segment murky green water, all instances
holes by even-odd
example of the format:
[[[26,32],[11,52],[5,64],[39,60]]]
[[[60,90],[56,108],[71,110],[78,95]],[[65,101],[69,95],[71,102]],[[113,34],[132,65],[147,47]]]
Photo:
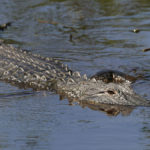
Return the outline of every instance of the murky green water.
[[[8,43],[12,43],[19,47],[47,56],[55,57],[61,60],[75,70],[91,75],[100,70],[105,69],[113,69],[118,70],[135,75],[141,73],[145,75],[145,79],[137,81],[133,86],[138,93],[150,100],[149,88],[150,86],[150,52],[143,52],[142,49],[150,47],[150,2],[147,0],[84,0],[81,1],[77,0],[35,0],[26,1],[20,0],[0,0],[0,24],[11,21],[13,25],[3,32],[0,31],[0,38],[5,39]],[[10,85],[0,82],[0,149],[5,150],[59,150],[78,150],[109,150],[107,149],[116,150],[146,150],[150,149],[150,108],[136,108],[129,115],[108,116],[104,113],[100,111],[95,111],[87,107],[83,108],[76,104],[70,106],[67,100],[60,101],[58,95],[48,92],[34,92],[30,89],[19,89]],[[140,33],[133,33],[132,30],[136,28],[140,29]]]

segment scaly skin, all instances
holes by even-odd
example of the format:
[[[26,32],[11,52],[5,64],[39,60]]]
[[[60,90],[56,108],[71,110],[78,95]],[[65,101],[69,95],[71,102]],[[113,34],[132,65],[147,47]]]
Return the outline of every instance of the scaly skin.
[[[0,48],[0,80],[8,82],[14,85],[19,86],[25,88],[32,88],[35,90],[53,90],[62,96],[66,97],[69,99],[79,101],[80,103],[84,102],[92,104],[102,104],[100,103],[107,104],[127,105],[136,106],[150,106],[150,102],[146,100],[138,95],[132,90],[131,86],[131,82],[125,78],[126,74],[111,72],[111,76],[117,79],[117,81],[123,81],[119,83],[117,82],[105,82],[97,77],[105,74],[97,74],[91,78],[87,78],[86,75],[81,76],[79,72],[72,72],[67,66],[63,65],[60,61],[53,58],[48,58],[44,57],[21,50],[13,47],[14,46],[3,44],[1,41]]]

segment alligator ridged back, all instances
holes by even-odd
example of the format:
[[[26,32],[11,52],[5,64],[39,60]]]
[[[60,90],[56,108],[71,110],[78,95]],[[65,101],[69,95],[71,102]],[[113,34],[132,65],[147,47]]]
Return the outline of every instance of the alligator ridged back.
[[[32,87],[34,89],[48,89],[50,88],[52,83],[57,80],[62,78],[64,79],[71,75],[71,72],[68,67],[61,63],[60,62],[59,60],[55,60],[54,58],[48,58],[40,56],[36,54],[32,54],[29,52],[15,48],[10,45],[1,44],[0,47],[0,78],[1,80],[9,82],[13,84],[20,84],[20,86],[28,87]]]

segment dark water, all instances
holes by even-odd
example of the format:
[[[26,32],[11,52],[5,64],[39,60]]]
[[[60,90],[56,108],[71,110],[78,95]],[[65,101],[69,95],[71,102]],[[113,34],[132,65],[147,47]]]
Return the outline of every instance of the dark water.
[[[15,46],[23,48],[33,52],[48,56],[55,57],[62,60],[75,70],[91,75],[104,68],[120,70],[133,75],[144,74],[144,79],[138,81],[133,85],[136,92],[150,100],[149,86],[150,88],[150,52],[143,52],[142,49],[150,47],[150,0],[92,0],[94,1],[86,0],[65,0],[35,0],[26,1],[20,0],[0,0],[0,24],[11,21],[13,25],[3,32],[0,32],[0,37],[4,39],[9,43],[15,44]],[[100,111],[95,111],[87,107],[83,108],[76,104],[70,106],[67,100],[60,101],[58,95],[48,92],[34,92],[30,89],[19,89],[8,84],[1,82],[0,85],[0,149],[5,150],[59,150],[59,149],[66,150],[70,149],[73,150],[106,150],[110,149],[115,150],[150,150],[150,109],[142,107],[134,109],[131,114],[125,116],[121,114],[115,117],[107,115]],[[133,33],[132,30],[136,28],[140,29],[140,33]]]

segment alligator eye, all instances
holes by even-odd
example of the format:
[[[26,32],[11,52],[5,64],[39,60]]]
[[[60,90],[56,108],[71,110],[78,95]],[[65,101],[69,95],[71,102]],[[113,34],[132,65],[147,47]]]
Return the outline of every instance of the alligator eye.
[[[115,94],[115,92],[111,90],[106,91],[109,92],[107,93],[111,95]]]

